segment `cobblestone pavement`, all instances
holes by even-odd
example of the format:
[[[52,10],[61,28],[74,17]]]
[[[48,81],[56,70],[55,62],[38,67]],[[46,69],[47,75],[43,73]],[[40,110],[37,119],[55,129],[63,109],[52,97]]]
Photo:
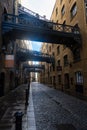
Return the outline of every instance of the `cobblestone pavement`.
[[[47,87],[47,86],[36,83],[32,83],[31,85],[32,89],[32,93],[34,108],[35,113],[36,127],[37,130],[87,130],[87,102],[80,100],[72,96],[70,96],[64,93],[59,91],[52,88]]]

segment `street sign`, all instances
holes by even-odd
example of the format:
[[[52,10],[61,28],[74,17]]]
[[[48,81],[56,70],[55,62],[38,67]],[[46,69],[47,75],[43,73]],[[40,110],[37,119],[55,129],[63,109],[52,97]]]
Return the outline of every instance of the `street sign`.
[[[13,68],[14,66],[14,55],[6,55],[5,58],[5,67],[8,68]]]

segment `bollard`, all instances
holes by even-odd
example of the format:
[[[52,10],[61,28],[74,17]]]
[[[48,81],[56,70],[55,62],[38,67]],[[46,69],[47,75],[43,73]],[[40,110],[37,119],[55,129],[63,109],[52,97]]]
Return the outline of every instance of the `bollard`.
[[[14,116],[15,116],[15,130],[22,130],[22,119],[23,113],[21,112],[16,112]]]
[[[30,88],[30,83],[28,83],[28,92]]]
[[[25,105],[28,105],[28,101],[29,91],[30,90],[26,89],[26,100]]]

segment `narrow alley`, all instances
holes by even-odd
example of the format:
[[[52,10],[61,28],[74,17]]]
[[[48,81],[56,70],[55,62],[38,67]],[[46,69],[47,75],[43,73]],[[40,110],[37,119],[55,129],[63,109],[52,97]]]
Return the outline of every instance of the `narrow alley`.
[[[84,101],[68,95],[63,92],[57,90],[36,82],[32,82],[30,86],[29,97],[27,109],[25,109],[25,91],[27,87],[27,84],[19,86],[18,88],[11,92],[10,96],[7,96],[3,101],[3,107],[7,107],[6,108],[5,113],[2,117],[0,121],[0,130],[15,130],[15,119],[14,114],[21,111],[23,113],[22,122],[22,130],[87,130],[87,102]],[[8,105],[6,106],[6,102]],[[21,95],[20,93],[21,91]],[[2,110],[1,111],[2,113]]]
[[[44,0],[42,4],[41,0],[36,1],[34,0],[0,0],[0,130],[87,130],[87,0]]]

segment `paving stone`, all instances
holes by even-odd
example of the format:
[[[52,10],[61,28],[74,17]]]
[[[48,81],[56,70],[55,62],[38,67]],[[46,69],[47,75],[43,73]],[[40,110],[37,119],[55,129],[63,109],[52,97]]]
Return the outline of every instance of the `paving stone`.
[[[71,127],[69,129],[72,130],[87,130],[87,102],[80,100],[72,96],[68,95],[63,92],[61,92],[52,88],[50,88],[44,85],[32,83],[33,100],[35,113],[36,125],[38,130],[42,130],[43,127],[43,130],[60,130],[65,128],[65,130],[69,128],[67,127]],[[72,125],[67,125],[70,124]]]
[[[61,124],[57,126],[58,128],[58,130],[76,130],[76,128],[71,124]]]

